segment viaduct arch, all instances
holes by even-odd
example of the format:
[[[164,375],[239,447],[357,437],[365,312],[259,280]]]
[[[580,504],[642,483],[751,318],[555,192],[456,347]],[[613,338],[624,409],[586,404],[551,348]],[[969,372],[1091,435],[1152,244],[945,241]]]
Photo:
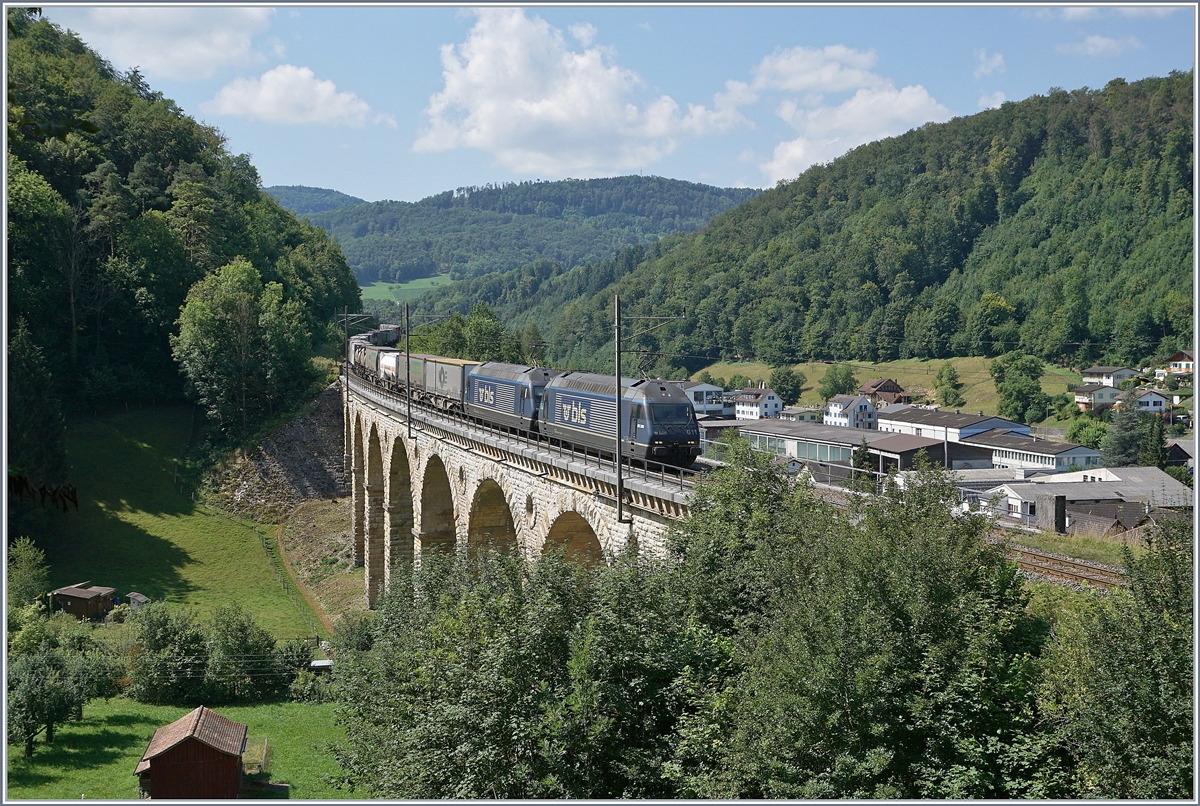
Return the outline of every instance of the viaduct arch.
[[[344,389],[345,461],[351,471],[355,563],[364,567],[364,594],[368,607],[373,607],[397,576],[406,576],[424,552],[475,552],[486,546],[515,553],[531,562],[546,551],[562,551],[569,559],[588,564],[603,563],[625,550],[661,552],[670,522],[686,516],[689,491],[677,480],[660,485],[654,478],[626,480],[626,522],[617,522],[613,468],[555,453],[547,445],[536,446],[429,410],[414,411],[411,429],[400,398],[352,376]]]

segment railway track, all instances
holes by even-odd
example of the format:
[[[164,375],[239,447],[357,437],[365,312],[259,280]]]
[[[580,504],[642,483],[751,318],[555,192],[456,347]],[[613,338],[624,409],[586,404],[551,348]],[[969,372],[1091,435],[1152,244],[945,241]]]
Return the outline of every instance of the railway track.
[[[1009,556],[1016,561],[1021,570],[1068,582],[1106,589],[1114,588],[1124,583],[1125,577],[1123,572],[1086,563],[1067,559],[1024,546],[1010,546]]]

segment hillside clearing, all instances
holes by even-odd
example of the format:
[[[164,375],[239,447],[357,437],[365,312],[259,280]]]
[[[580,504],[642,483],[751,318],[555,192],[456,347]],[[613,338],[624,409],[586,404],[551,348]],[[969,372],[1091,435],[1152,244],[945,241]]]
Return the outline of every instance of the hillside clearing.
[[[68,433],[68,449],[73,465],[71,476],[79,490],[79,512],[51,513],[47,538],[38,542],[46,552],[54,588],[90,579],[95,584],[115,587],[121,597],[134,589],[150,597],[195,607],[203,615],[219,605],[237,603],[248,609],[260,624],[280,637],[309,635],[306,618],[284,592],[251,521],[235,520],[214,509],[193,502],[173,485],[174,461],[188,441],[193,412],[187,407],[165,407],[135,411],[72,424]],[[260,527],[262,534],[273,537],[270,527]]]
[[[444,275],[437,275],[430,277],[420,278],[402,283],[391,283],[379,281],[361,287],[362,300],[385,300],[401,302],[419,297],[427,291],[452,285],[455,281]]]

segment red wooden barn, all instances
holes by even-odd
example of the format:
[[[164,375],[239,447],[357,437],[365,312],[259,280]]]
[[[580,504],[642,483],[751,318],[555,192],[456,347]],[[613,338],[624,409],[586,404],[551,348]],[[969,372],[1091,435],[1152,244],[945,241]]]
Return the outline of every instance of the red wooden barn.
[[[153,799],[235,799],[241,786],[242,766],[241,756],[245,747],[248,726],[228,720],[202,705],[175,722],[156,730],[134,772],[139,778],[139,789],[143,796]]]

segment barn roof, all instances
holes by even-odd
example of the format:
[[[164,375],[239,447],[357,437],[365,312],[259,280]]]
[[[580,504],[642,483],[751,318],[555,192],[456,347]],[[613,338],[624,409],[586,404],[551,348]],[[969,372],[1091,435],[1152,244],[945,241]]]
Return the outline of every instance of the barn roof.
[[[150,760],[189,738],[194,738],[220,752],[239,757],[244,749],[248,726],[230,720],[204,707],[200,706],[174,722],[156,730],[134,772],[136,776],[150,767]]]
[[[51,593],[77,598],[88,599],[104,595],[115,593],[115,588],[99,586],[89,586],[89,583],[79,583],[79,584],[56,589]]]

